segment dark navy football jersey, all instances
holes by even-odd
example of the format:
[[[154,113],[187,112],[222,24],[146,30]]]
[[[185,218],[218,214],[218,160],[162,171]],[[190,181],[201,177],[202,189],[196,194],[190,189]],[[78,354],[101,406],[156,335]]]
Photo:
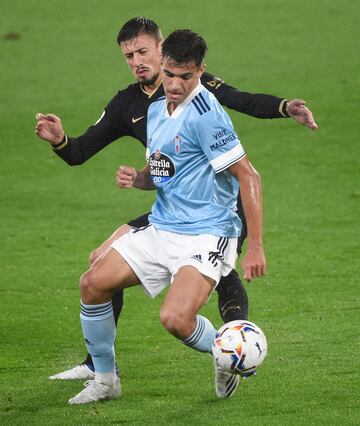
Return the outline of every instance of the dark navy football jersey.
[[[130,136],[136,139],[146,146],[146,135],[147,113],[148,108],[151,103],[164,95],[162,84],[150,95],[143,90],[140,83],[130,84],[126,89],[118,92],[108,104],[100,118],[95,124],[89,127],[83,135],[76,137],[68,137],[68,144],[61,144],[61,149],[54,149],[55,153],[70,165],[78,165],[83,163],[112,142],[124,136]],[[242,92],[224,82],[220,79],[208,73],[204,73],[201,79],[203,86],[215,95],[220,104],[236,111],[258,118],[277,118],[286,117],[285,106],[285,100],[275,96],[263,94],[253,94],[246,92]]]

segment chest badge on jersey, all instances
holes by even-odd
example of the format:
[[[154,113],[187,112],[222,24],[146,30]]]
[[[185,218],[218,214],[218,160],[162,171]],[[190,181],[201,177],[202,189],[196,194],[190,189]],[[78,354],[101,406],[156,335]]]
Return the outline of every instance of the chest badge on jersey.
[[[149,160],[150,170],[150,174],[154,184],[164,183],[170,180],[174,176],[175,172],[175,166],[172,161],[171,158],[163,154],[158,150],[150,155]]]
[[[175,145],[175,151],[176,155],[179,155],[180,151],[180,148],[183,141],[182,141],[181,137],[177,135],[174,139],[173,141]]]

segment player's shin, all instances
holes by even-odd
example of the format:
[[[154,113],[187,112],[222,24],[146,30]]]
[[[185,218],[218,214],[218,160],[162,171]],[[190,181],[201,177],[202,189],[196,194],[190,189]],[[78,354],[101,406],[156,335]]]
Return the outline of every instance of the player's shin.
[[[123,290],[121,290],[114,294],[112,298],[113,312],[115,322],[115,326],[117,326],[118,321],[123,305]],[[91,370],[94,370],[94,367],[91,355],[88,353],[85,359],[82,364],[84,364],[88,366]],[[118,366],[116,366],[117,372],[118,376],[119,375]]]
[[[114,344],[116,334],[116,330],[113,312],[112,301],[106,303],[94,305],[88,305],[81,302],[81,309],[80,318],[84,337],[88,351],[91,355],[95,369],[95,378],[101,382],[107,384],[113,383],[115,379],[115,367]]]
[[[201,352],[207,352],[211,353],[212,347],[213,342],[216,334],[216,330],[210,321],[206,318],[200,315],[196,315],[196,324],[195,329],[191,335],[183,341],[184,344]]]

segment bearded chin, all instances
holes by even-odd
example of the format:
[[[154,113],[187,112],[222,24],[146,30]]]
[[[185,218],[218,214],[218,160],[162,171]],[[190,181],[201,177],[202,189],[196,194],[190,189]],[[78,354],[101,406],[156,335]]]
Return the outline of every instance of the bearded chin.
[[[141,81],[141,84],[145,86],[153,86],[157,80],[159,76],[159,73],[155,74],[154,75],[151,79],[146,79]]]

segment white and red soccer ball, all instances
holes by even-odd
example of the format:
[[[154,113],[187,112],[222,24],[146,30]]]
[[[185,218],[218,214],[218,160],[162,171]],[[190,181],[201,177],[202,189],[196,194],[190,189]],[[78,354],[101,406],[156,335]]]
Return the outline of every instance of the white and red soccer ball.
[[[257,325],[249,321],[241,320],[237,320],[225,324],[219,329],[214,340],[212,350],[213,355],[219,367],[225,371],[231,373],[246,376],[254,374],[256,369],[261,365],[265,358],[267,353],[267,343],[265,335]]]

